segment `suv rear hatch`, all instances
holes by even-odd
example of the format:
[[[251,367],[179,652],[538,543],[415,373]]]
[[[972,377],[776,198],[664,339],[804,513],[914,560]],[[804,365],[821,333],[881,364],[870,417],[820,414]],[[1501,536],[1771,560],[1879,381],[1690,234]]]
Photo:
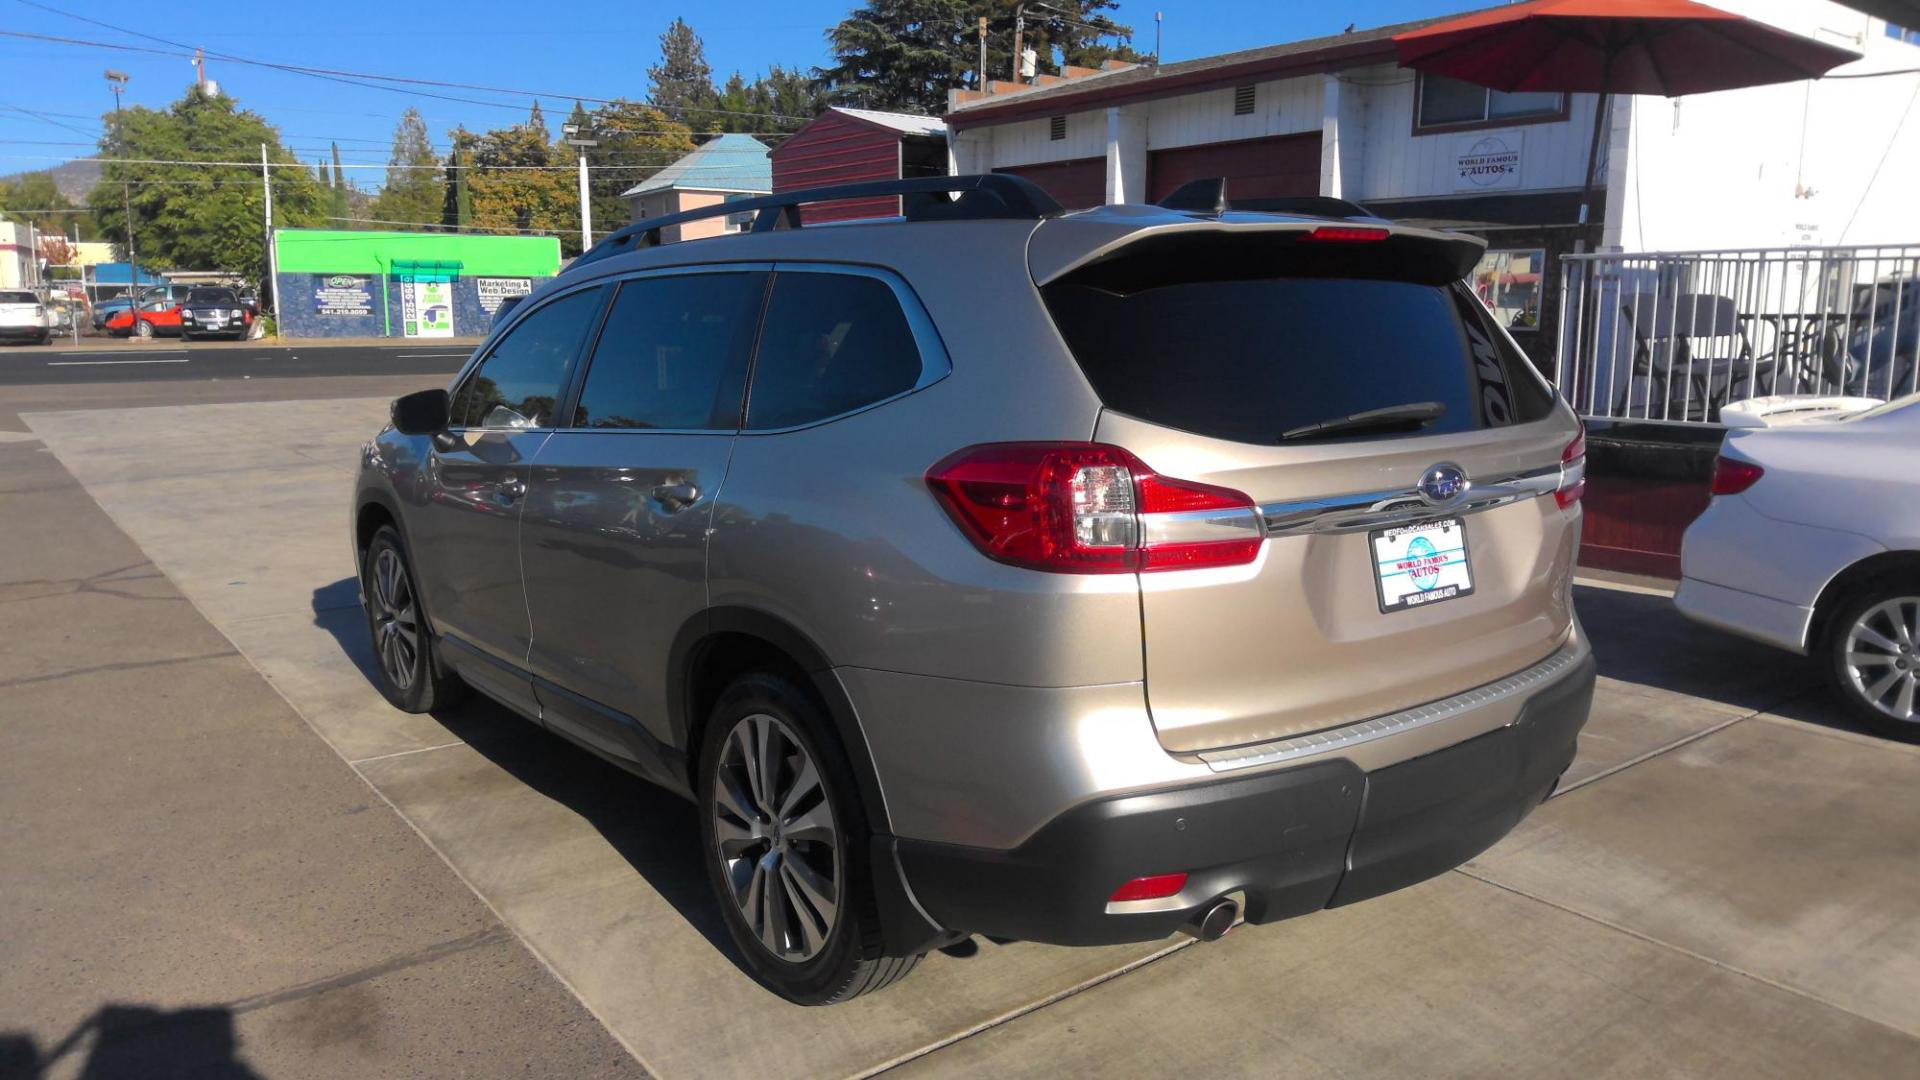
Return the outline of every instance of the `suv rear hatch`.
[[[1553,653],[1568,638],[1581,466],[1578,423],[1459,280],[1479,257],[1478,240],[1417,230],[1230,214],[1105,235],[1095,222],[1053,221],[1037,230],[1029,259],[1055,324],[1105,406],[1092,438],[1125,449],[1157,474],[1245,494],[1266,540],[1245,564],[1140,574],[1148,701],[1160,741],[1170,751],[1190,752],[1276,740],[1358,721],[1447,697],[1520,671]],[[1207,529],[1206,514],[1197,513],[1163,528]]]
[[[0,291],[0,326],[15,327],[44,327],[44,307],[36,296],[29,291]]]

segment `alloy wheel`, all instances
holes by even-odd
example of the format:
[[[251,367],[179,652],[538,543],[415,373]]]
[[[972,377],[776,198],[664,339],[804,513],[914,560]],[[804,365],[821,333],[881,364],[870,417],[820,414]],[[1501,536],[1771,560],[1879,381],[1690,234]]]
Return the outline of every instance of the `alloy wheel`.
[[[410,688],[415,678],[420,648],[420,632],[417,601],[404,563],[395,548],[383,547],[376,556],[373,567],[371,597],[374,645],[382,669],[395,688],[404,692]]]
[[[759,944],[784,962],[804,962],[821,953],[836,924],[842,893],[841,845],[833,811],[817,765],[793,730],[775,716],[757,712],[738,721],[725,740],[715,763],[712,812],[717,853],[732,899]]]
[[[1890,718],[1906,722],[1916,722],[1916,697],[1920,695],[1920,597],[1896,597],[1867,608],[1847,630],[1844,642],[1844,663],[1851,688],[1868,704]]]

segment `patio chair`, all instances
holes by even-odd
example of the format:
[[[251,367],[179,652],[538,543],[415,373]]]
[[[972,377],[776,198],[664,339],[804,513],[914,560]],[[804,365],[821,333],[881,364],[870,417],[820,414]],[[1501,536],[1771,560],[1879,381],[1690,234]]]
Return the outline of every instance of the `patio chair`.
[[[1720,405],[1733,398],[1734,387],[1745,387],[1746,395],[1770,393],[1775,363],[1771,357],[1757,358],[1732,297],[1690,293],[1665,294],[1639,293],[1622,302],[1624,318],[1633,336],[1633,375],[1621,392],[1620,414],[1662,419],[1717,422]]]

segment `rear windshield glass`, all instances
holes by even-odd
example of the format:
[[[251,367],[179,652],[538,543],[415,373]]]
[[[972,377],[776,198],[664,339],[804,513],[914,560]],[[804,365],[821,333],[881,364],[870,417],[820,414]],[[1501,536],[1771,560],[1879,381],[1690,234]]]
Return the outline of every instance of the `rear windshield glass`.
[[[36,297],[31,292],[10,291],[0,292],[0,303],[19,304],[29,304],[38,302]]]
[[[238,304],[238,299],[233,290],[226,288],[201,288],[192,290],[186,299],[189,304],[211,303],[218,304]]]
[[[1419,420],[1294,435],[1296,439],[1368,438],[1458,432],[1538,419],[1550,412],[1552,396],[1513,345],[1497,333],[1478,302],[1457,287],[1361,279],[1293,277],[1257,280],[1185,281],[1123,293],[1069,279],[1042,290],[1056,326],[1107,407],[1155,423],[1217,438],[1273,445],[1289,432],[1376,409],[1415,405]]]

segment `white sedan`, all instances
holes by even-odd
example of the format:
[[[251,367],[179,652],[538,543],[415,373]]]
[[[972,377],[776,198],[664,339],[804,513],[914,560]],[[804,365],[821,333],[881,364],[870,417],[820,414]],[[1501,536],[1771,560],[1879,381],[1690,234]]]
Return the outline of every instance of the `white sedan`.
[[[1674,601],[1683,613],[1698,621],[1817,659],[1848,710],[1867,726],[1901,739],[1920,739],[1920,394],[1885,403],[1775,399],[1727,409],[1730,427],[1713,477],[1711,506],[1687,529],[1682,554],[1683,579]]]

